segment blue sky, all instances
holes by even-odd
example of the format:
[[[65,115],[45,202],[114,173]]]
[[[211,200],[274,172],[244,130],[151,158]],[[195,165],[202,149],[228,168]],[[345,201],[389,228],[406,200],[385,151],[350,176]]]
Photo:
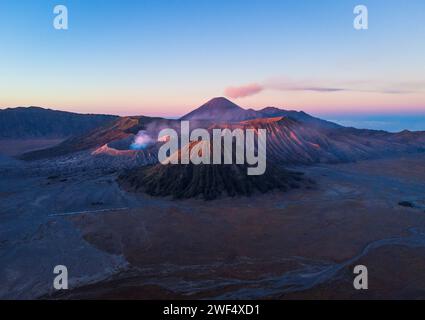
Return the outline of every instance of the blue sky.
[[[344,118],[351,114],[359,115],[378,114],[395,115],[399,114],[420,115],[425,113],[425,0],[372,0],[362,1],[340,0],[326,1],[304,0],[226,0],[201,0],[109,1],[89,0],[1,0],[0,5],[0,39],[2,46],[0,53],[0,107],[24,105],[37,105],[80,112],[100,112],[121,114],[178,115],[186,112],[212,97],[224,95],[229,87],[240,90],[253,85],[262,89],[254,94],[236,98],[235,102],[243,106],[258,108],[270,105],[302,110],[319,116]],[[369,31],[358,31],[353,28],[353,7],[363,3],[369,8]],[[53,29],[53,7],[58,4],[67,5],[69,12],[69,30],[61,31]],[[336,87],[339,91],[326,91]]]

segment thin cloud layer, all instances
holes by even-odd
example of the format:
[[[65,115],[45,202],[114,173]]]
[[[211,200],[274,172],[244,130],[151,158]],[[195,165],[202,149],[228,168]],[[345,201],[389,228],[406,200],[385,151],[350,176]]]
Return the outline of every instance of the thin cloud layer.
[[[334,86],[327,84],[327,85],[312,81],[297,81],[285,79],[270,79],[261,84],[255,83],[239,86],[232,86],[225,89],[225,96],[235,99],[252,96],[260,93],[265,90],[290,91],[306,91],[323,93],[348,92],[371,92],[387,94],[406,94],[415,92],[415,90],[410,90],[404,87],[400,88],[393,84],[383,88],[366,89],[365,87],[351,86],[347,84],[343,87]],[[373,87],[373,84],[368,84],[369,87]]]
[[[301,84],[300,82],[288,81],[277,81],[273,80],[267,82],[263,84],[253,83],[245,85],[239,86],[233,86],[226,88],[224,93],[227,97],[235,99],[247,97],[255,95],[260,93],[265,90],[293,91],[303,91],[326,92],[333,92],[344,91],[347,89],[331,87],[320,86],[310,83]]]

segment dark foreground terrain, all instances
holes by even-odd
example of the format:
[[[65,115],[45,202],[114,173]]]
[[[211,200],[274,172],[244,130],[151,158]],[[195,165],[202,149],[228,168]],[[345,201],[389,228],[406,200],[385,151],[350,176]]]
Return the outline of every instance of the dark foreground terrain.
[[[25,298],[75,299],[86,298],[186,299],[190,298],[237,299],[263,298],[298,299],[328,298],[332,299],[387,298],[394,299],[425,298],[425,154],[382,160],[371,160],[348,164],[320,165],[293,168],[316,182],[315,188],[294,189],[283,193],[277,191],[264,195],[257,194],[250,197],[225,198],[206,202],[202,200],[171,200],[126,192],[117,185],[115,171],[89,170],[66,163],[41,162],[27,163],[8,161],[2,164],[0,186],[0,298]],[[70,290],[57,293],[53,289],[53,267],[60,264],[69,267]],[[369,268],[369,291],[353,290],[353,267],[359,263]]]

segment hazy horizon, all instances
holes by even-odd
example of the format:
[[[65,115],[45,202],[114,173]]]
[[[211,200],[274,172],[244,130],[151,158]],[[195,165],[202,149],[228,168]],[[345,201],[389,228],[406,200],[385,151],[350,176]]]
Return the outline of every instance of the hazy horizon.
[[[363,129],[384,130],[390,132],[399,132],[404,130],[417,131],[425,131],[425,113],[416,113],[371,114],[359,114],[325,113],[308,113],[313,116],[339,124],[343,126]],[[44,106],[14,106],[10,107],[0,107],[0,110],[18,108],[41,107],[41,108],[61,111],[81,113],[106,114],[121,116],[143,116],[160,117],[172,119],[177,119],[186,114],[158,113],[145,113],[141,107],[140,112],[132,114],[97,112],[83,112],[73,111],[72,108],[59,108]],[[301,111],[305,111],[301,109],[288,107],[276,106],[271,106],[287,110]],[[205,101],[189,109],[188,112],[192,111],[200,106],[208,100]],[[252,107],[240,105],[243,109],[249,109]],[[252,108],[258,110],[269,106],[264,106],[260,108]]]

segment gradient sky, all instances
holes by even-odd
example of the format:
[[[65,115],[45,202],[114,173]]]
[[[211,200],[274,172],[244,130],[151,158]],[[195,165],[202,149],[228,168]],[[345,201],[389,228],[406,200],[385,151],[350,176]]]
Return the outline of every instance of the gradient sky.
[[[35,105],[70,111],[132,115],[136,114],[177,116],[185,113],[213,97],[238,93],[257,93],[232,100],[242,106],[258,108],[270,105],[305,111],[313,114],[342,119],[347,115],[405,114],[412,116],[425,114],[425,0],[327,0],[323,1],[309,0],[151,0],[147,1],[115,0],[0,0],[0,108]],[[358,4],[366,4],[369,10],[369,31],[356,31],[353,27],[353,7]],[[69,31],[58,31],[53,28],[53,6],[63,4],[69,8]]]

